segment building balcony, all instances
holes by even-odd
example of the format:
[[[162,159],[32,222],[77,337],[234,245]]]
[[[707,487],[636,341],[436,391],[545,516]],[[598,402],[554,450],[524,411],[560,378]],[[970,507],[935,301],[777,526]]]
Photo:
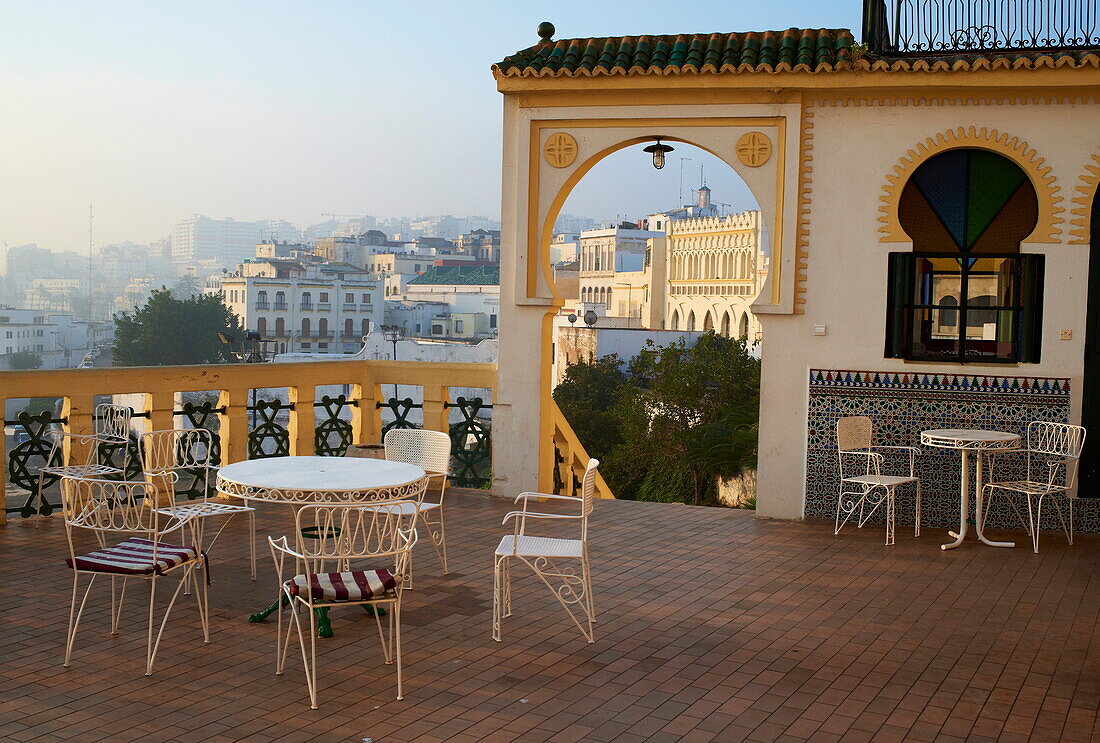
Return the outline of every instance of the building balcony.
[[[302,302],[300,306],[300,311],[311,311],[314,309],[314,305],[311,303],[306,303]]]
[[[294,334],[299,338],[310,339],[325,339],[334,337],[334,331],[324,331],[312,330],[310,331],[298,331]]]
[[[373,310],[373,304],[369,303],[363,303],[359,305],[359,310],[365,312],[369,312]]]
[[[1100,48],[1100,14],[1096,13],[1095,0],[1002,0],[995,2],[983,0],[864,0],[863,21],[863,39],[872,53],[895,57],[1093,49]]]
[[[317,304],[317,311],[331,311],[331,304],[326,302],[322,302]]]
[[[342,310],[345,312],[356,312],[357,306],[353,303],[346,303],[342,305]]]
[[[255,303],[254,309],[259,310],[266,310],[270,309],[269,302],[259,302],[259,301]]]
[[[277,311],[284,311],[288,309],[287,303],[283,302],[275,302],[273,305],[273,309]]]

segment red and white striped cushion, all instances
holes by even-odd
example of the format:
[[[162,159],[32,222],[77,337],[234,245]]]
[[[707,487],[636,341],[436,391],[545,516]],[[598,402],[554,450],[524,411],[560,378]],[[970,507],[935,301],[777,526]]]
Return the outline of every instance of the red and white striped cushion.
[[[66,558],[66,562],[70,567],[78,570],[127,575],[138,575],[161,574],[170,569],[197,558],[199,553],[195,547],[182,547],[139,538],[130,538],[115,546],[71,558]],[[156,559],[154,564],[154,547]]]
[[[298,575],[284,583],[291,596],[303,595],[308,599],[322,601],[355,601],[381,597],[387,592],[394,590],[396,586],[396,580],[388,570],[353,571],[333,573]]]

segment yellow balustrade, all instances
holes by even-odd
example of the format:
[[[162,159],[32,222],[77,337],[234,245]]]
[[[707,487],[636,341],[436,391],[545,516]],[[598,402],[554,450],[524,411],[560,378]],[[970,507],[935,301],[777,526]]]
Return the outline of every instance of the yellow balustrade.
[[[83,435],[94,431],[93,413],[96,395],[143,394],[145,403],[134,412],[148,417],[153,430],[173,427],[177,392],[208,392],[218,395],[219,432],[224,463],[247,459],[251,389],[286,389],[290,406],[288,427],[290,455],[315,454],[315,403],[319,397],[317,387],[341,385],[350,388],[352,443],[378,443],[381,439],[382,413],[375,402],[387,400],[382,387],[395,384],[422,387],[423,424],[426,428],[447,432],[450,388],[496,388],[497,364],[358,360],[267,364],[229,364],[163,367],[128,367],[42,371],[0,371],[0,406],[10,399],[35,398],[63,398],[62,416],[65,430]],[[8,456],[6,437],[0,437],[0,493],[6,488]],[[66,452],[79,457],[83,452]],[[0,509],[0,524],[5,517]]]
[[[562,484],[554,488],[564,495],[579,496],[580,492],[575,492],[590,458],[586,451],[555,401],[550,400],[555,458],[556,480]],[[597,471],[596,480],[596,493],[598,498],[613,499],[614,495],[602,476]]]

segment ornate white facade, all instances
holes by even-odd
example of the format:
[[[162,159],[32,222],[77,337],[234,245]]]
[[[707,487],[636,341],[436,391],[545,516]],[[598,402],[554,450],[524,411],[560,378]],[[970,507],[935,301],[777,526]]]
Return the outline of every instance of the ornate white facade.
[[[767,257],[763,251],[763,230],[760,212],[751,210],[727,216],[668,220],[667,224],[667,257],[668,275],[665,314],[665,328],[681,330],[714,330],[723,335],[755,339],[759,324],[750,307],[767,278]]]

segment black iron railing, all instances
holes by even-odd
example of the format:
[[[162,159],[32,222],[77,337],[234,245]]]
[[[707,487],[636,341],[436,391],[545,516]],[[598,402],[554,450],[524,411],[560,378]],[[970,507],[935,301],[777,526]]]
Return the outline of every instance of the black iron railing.
[[[1095,0],[864,0],[863,39],[871,52],[895,56],[941,54],[1084,49],[1100,47],[1100,4]]]

